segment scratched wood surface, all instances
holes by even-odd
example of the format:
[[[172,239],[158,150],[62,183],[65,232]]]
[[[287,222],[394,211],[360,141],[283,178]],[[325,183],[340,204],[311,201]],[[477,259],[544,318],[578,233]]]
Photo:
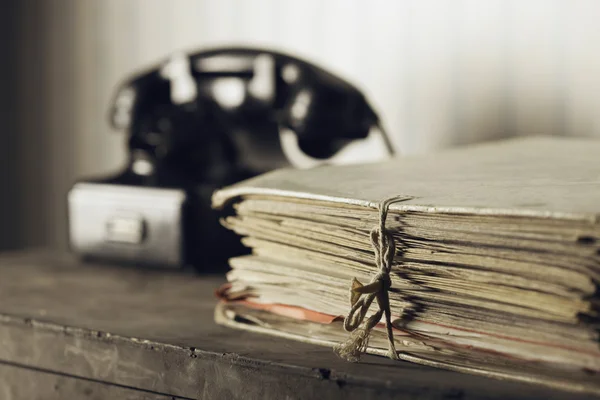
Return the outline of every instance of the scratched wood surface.
[[[369,356],[361,364],[349,364],[337,358],[330,349],[223,328],[213,323],[214,290],[224,279],[218,276],[194,276],[163,271],[143,271],[119,267],[81,264],[69,256],[40,251],[0,254],[0,392],[5,399],[58,398],[106,398],[161,399],[165,396],[177,399],[303,399],[307,398],[382,399],[400,398],[415,399],[582,399],[590,397],[560,392],[521,383],[505,382],[440,370]]]
[[[41,399],[45,400],[86,399],[145,400],[174,400],[176,397],[99,382],[87,379],[76,378],[59,374],[11,365],[0,364],[0,399],[5,400],[28,400]]]

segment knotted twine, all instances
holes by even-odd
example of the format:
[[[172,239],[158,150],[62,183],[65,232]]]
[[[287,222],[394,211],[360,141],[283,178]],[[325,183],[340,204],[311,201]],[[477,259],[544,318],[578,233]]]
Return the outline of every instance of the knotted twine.
[[[406,200],[406,196],[389,198],[381,202],[378,207],[379,215],[379,225],[371,230],[370,237],[375,255],[375,262],[380,271],[372,279],[369,284],[364,285],[355,278],[351,279],[350,296],[351,309],[349,313],[344,319],[344,328],[347,332],[351,332],[350,336],[346,341],[335,346],[334,351],[342,358],[351,362],[358,362],[362,353],[366,352],[371,331],[385,314],[386,330],[388,341],[388,357],[397,360],[398,356],[395,347],[391,319],[391,315],[388,292],[391,287],[390,273],[395,253],[395,242],[391,233],[387,231],[385,227],[388,210],[390,205],[395,202]],[[376,298],[379,310],[367,319],[365,323],[361,326],[371,305]]]

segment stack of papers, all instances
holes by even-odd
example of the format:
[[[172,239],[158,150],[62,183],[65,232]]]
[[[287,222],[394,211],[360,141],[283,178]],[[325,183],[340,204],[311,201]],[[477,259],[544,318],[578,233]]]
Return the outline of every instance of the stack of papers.
[[[349,338],[342,324],[351,307],[350,287],[354,279],[368,285],[379,271],[369,233],[380,224],[378,206],[382,200],[393,197],[384,226],[396,243],[390,271],[389,306],[397,356],[402,360],[491,376],[536,382],[569,390],[600,392],[600,292],[600,141],[546,137],[509,140],[454,149],[430,155],[405,157],[377,164],[276,171],[216,192],[213,198],[214,207],[224,210],[224,225],[238,233],[253,254],[231,259],[227,285],[219,292],[222,299],[215,313],[218,323],[333,347]],[[389,351],[384,317],[372,331],[365,352],[384,355]],[[374,301],[366,317],[379,311]]]

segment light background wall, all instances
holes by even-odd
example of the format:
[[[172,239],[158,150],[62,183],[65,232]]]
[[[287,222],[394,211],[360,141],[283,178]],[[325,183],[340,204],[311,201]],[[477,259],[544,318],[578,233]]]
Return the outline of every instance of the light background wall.
[[[403,153],[420,153],[448,146],[516,135],[546,134],[600,137],[600,1],[590,0],[367,0],[12,0],[12,14],[0,15],[0,19],[11,24],[16,46],[4,57],[6,66],[13,53],[16,64],[15,82],[5,79],[4,86],[14,88],[16,112],[7,114],[17,133],[1,153],[6,171],[3,199],[1,230],[13,246],[43,245],[66,248],[66,192],[77,177],[111,172],[120,167],[124,159],[124,136],[109,130],[105,113],[116,83],[135,70],[148,67],[173,51],[236,43],[272,47],[309,59],[356,83],[368,96],[382,116],[397,149]]]

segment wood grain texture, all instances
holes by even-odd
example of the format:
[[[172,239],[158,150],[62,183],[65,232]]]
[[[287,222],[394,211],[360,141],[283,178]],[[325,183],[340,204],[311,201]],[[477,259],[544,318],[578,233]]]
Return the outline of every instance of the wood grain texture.
[[[52,400],[74,399],[83,400],[117,399],[122,400],[179,400],[183,398],[152,393],[124,387],[63,375],[12,365],[0,363],[0,397],[4,400],[31,400],[35,399]]]
[[[500,399],[509,398],[582,399],[588,397],[552,391],[531,385],[497,381],[368,356],[359,364],[346,363],[335,356],[331,349],[228,329],[213,323],[214,289],[224,280],[220,277],[196,277],[164,271],[145,271],[97,265],[82,265],[67,256],[41,252],[15,254],[8,253],[0,258],[0,363],[17,365],[159,394],[197,399],[297,399],[312,398],[377,399],[405,398],[410,399]]]

